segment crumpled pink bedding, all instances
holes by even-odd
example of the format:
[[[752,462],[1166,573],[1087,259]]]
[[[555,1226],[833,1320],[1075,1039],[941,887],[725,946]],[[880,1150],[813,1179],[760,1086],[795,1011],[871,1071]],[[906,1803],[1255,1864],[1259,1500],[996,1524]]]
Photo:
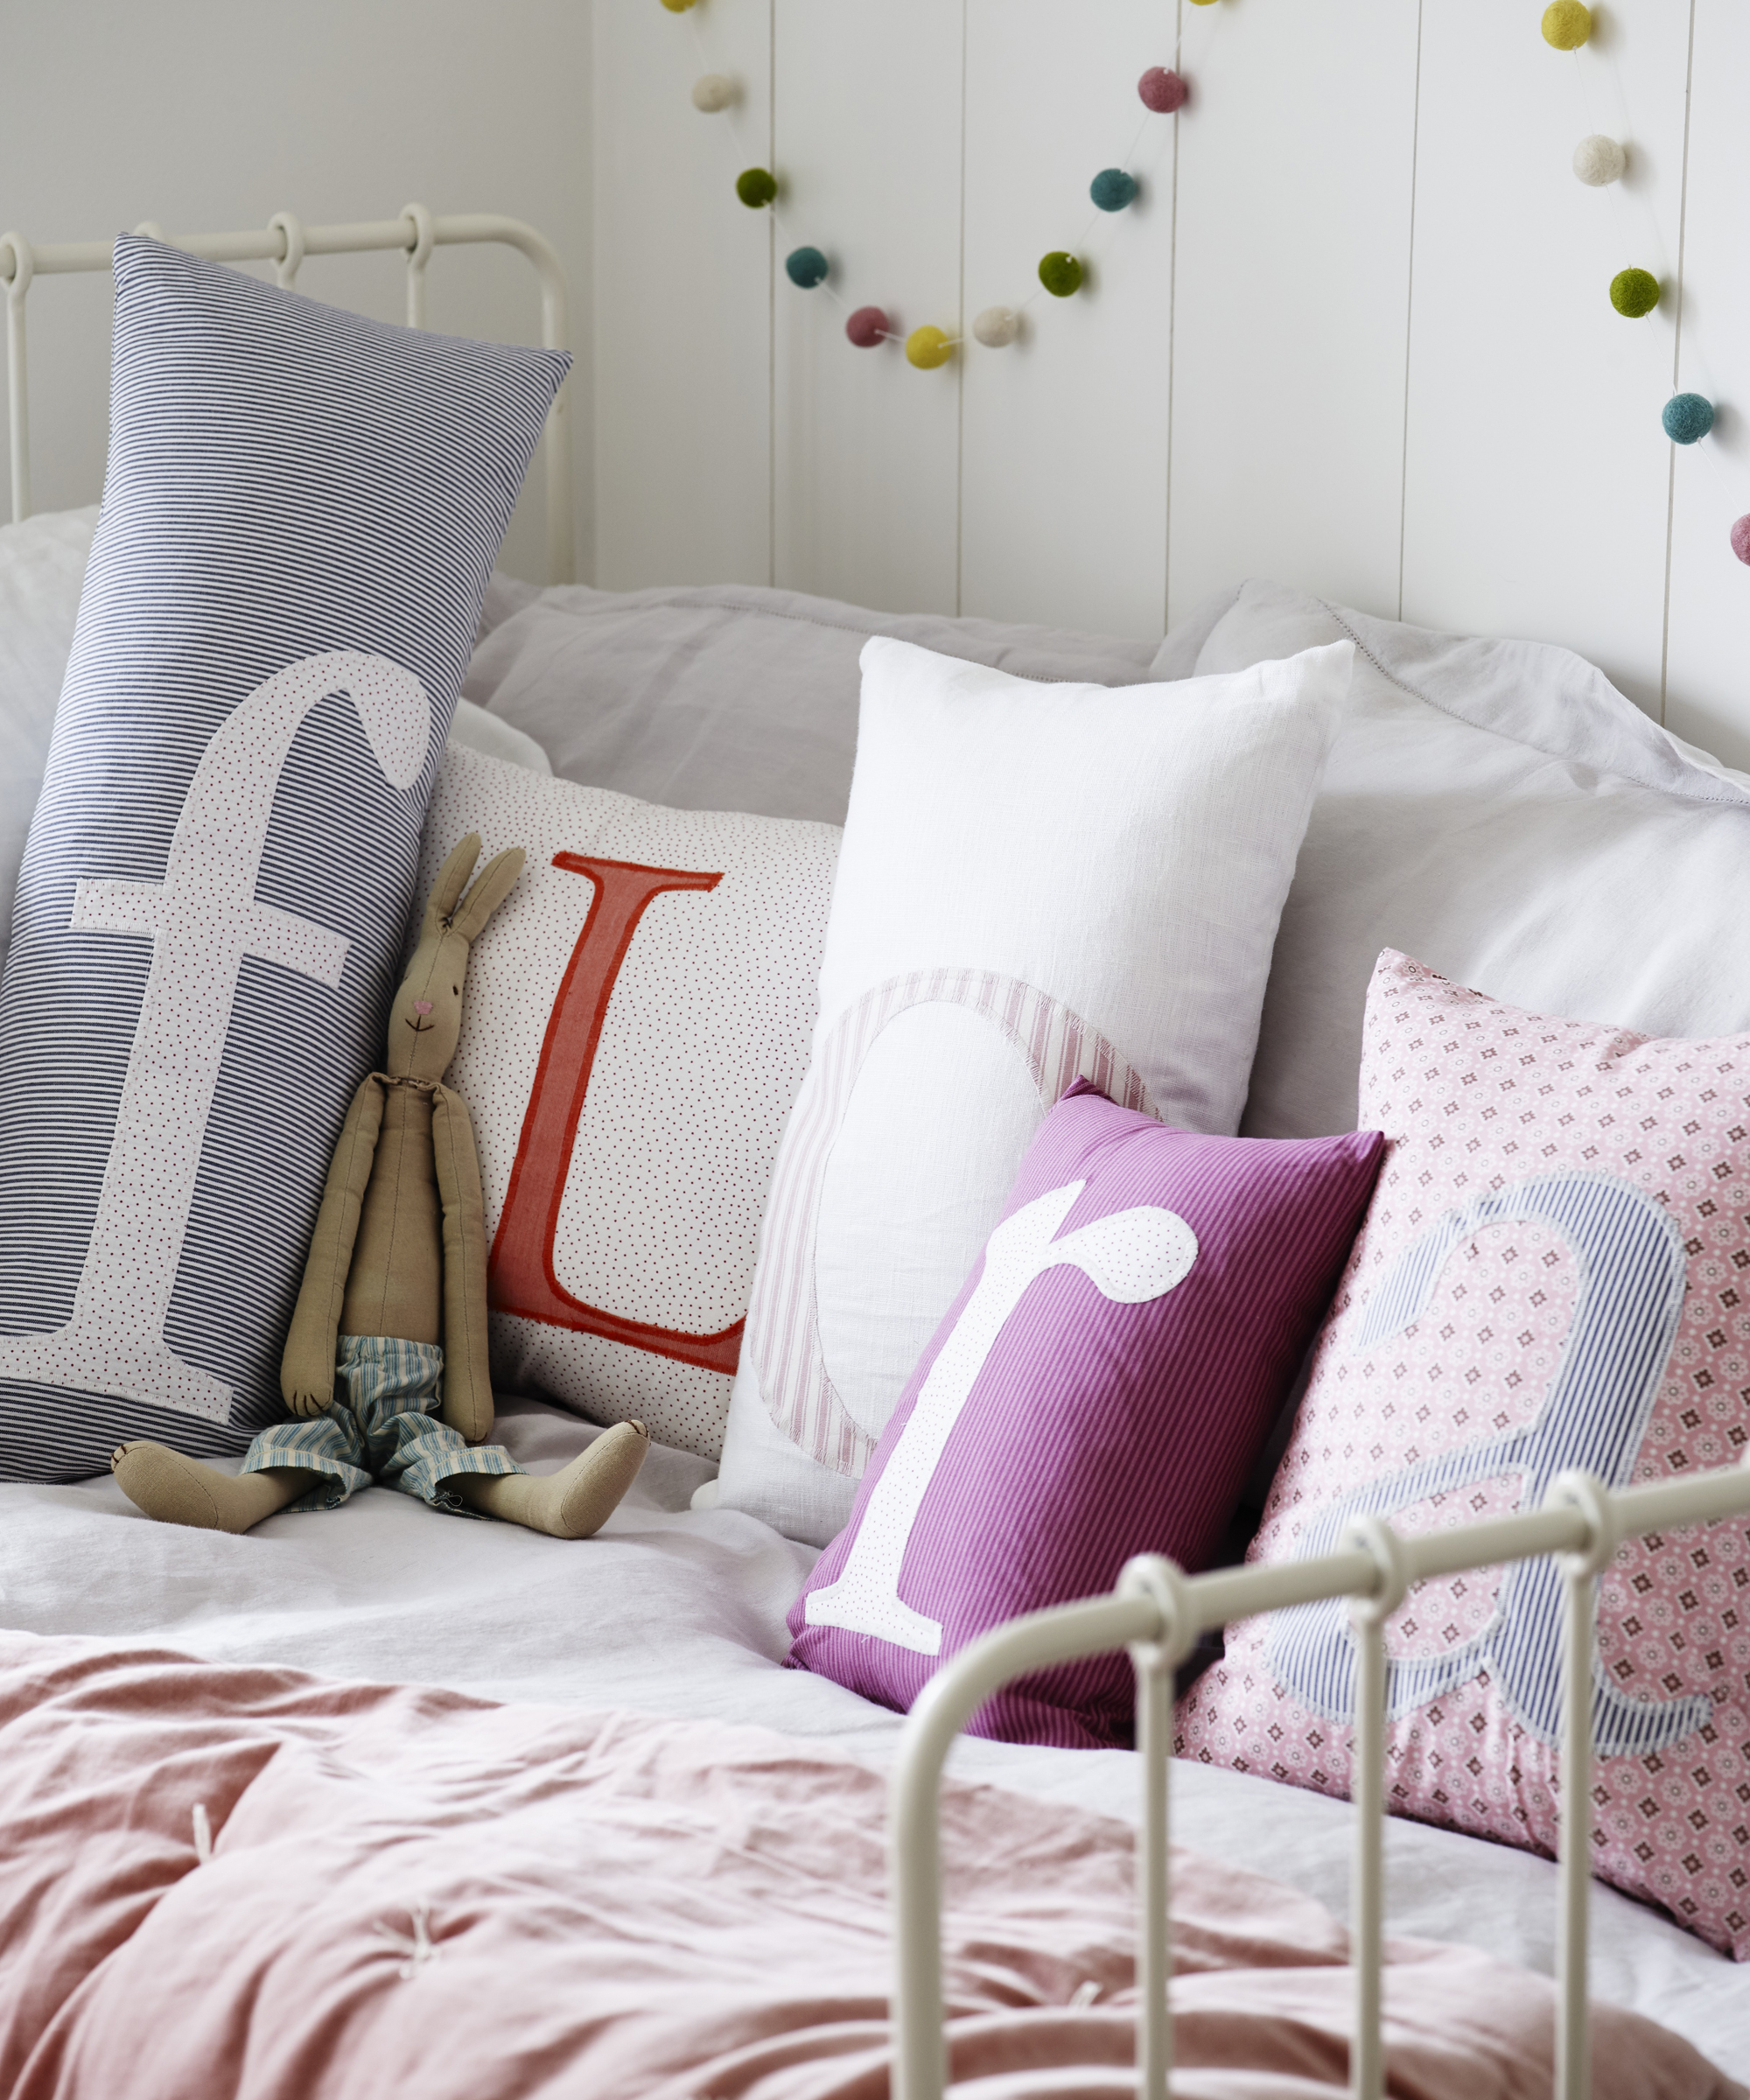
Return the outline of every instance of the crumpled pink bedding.
[[[290,1670],[205,1665],[174,1655],[0,1633],[0,2094],[21,2100],[519,2100],[536,2094],[591,2100],[881,2100],[887,2091],[889,1935],[883,1859],[884,1779],[849,1757],[766,1731],[485,1703],[437,1690],[330,1683]],[[991,1788],[949,1784],[943,1800],[953,2075],[961,2100],[1104,2099],[1132,2092],[1132,1832],[1122,1824]],[[1345,2088],[1350,1993],[1344,1931],[1316,1902],[1188,1851],[1175,1857],[1177,2076],[1180,2100],[1328,2100]],[[1467,1950],[1409,1942],[1395,1946],[1388,1981],[1389,2092],[1403,2100],[1544,2100],[1550,2090],[1553,1997],[1545,1981]],[[1744,2100],[1686,2044],[1631,2013],[1597,2009],[1595,2100]],[[194,1843],[197,1803],[214,1833],[204,1863]]]

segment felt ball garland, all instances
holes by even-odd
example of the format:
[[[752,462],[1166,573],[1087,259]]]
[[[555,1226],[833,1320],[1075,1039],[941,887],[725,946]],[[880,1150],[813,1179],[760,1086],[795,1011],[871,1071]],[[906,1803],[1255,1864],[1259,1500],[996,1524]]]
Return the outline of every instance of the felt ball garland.
[[[1628,166],[1628,153],[1624,143],[1606,134],[1592,132],[1581,137],[1572,152],[1572,167],[1576,178],[1590,188],[1606,190],[1621,180]],[[1716,404],[1705,396],[1695,391],[1673,391],[1660,412],[1662,433],[1672,444],[1687,448],[1700,444],[1716,427]],[[1595,24],[1592,10],[1580,0],[1552,0],[1542,13],[1541,30],[1544,41],[1557,51],[1575,53],[1583,100],[1585,96],[1583,62],[1577,56],[1592,37]],[[1665,289],[1654,271],[1637,266],[1619,270],[1608,283],[1610,304],[1617,313],[1629,319],[1644,318],[1660,307]],[[1739,517],[1729,528],[1732,550],[1740,562],[1750,566],[1750,513]]]
[[[1695,444],[1710,433],[1715,419],[1715,410],[1712,403],[1698,393],[1686,392],[1671,396],[1662,412],[1662,425],[1668,438],[1674,443],[1684,445]]]
[[[1542,18],[1542,33],[1546,42],[1558,50],[1567,51],[1578,49],[1589,40],[1593,25],[1591,10],[1580,0],[1552,0]]]
[[[1619,142],[1605,135],[1594,134],[1583,138],[1575,148],[1572,164],[1576,177],[1587,186],[1597,187],[1606,186],[1620,179],[1626,169],[1627,158],[1625,150]]]
[[[1139,192],[1139,185],[1136,178],[1123,169],[1110,168],[1099,172],[1090,186],[1090,200],[1099,210],[1110,214],[1124,210],[1134,201]]]
[[[790,281],[802,290],[812,289],[822,284],[829,274],[830,266],[827,256],[818,248],[811,246],[802,246],[792,251],[786,259],[785,269]]]
[[[1004,349],[1022,339],[1024,308],[1042,295],[1069,299],[1088,282],[1086,259],[1072,249],[1050,250],[1038,264],[1039,290],[1019,307],[996,304],[981,311],[972,325],[971,336],[985,349]],[[848,312],[844,325],[846,340],[858,349],[875,349],[890,341],[903,341],[905,359],[916,369],[934,370],[948,362],[963,339],[931,325],[902,334],[886,307],[868,304]],[[1149,116],[1176,115],[1191,96],[1189,84],[1178,70],[1173,66],[1150,66],[1137,81],[1137,94]],[[1142,180],[1125,165],[1116,164],[1100,169],[1090,180],[1088,196],[1097,215],[1110,216],[1127,211],[1143,194]],[[807,242],[791,248],[783,260],[786,276],[800,290],[822,290],[843,307],[846,304],[833,289],[830,257],[820,247]],[[733,183],[738,200],[749,210],[771,210],[780,226],[779,179],[774,171],[757,165],[743,168]],[[739,85],[733,77],[708,70],[697,75],[690,92],[693,107],[704,115],[729,113],[739,98]],[[696,0],[661,0],[665,10],[678,16],[693,9]],[[692,32],[702,61],[706,54],[696,26]],[[1213,6],[1216,0],[1193,0],[1194,6]],[[1558,0],[1553,14],[1572,0]],[[1131,153],[1143,136],[1138,130]]]
[[[1644,269],[1630,268],[1620,271],[1611,281],[1609,290],[1610,302],[1617,312],[1628,318],[1642,318],[1654,311],[1659,304],[1662,290],[1658,279]]]

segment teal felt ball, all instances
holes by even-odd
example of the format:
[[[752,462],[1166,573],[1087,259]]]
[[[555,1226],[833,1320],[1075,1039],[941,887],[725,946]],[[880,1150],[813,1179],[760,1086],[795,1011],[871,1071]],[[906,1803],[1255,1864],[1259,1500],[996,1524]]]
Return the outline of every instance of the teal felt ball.
[[[786,259],[785,269],[792,283],[801,289],[812,289],[822,283],[829,274],[830,266],[827,256],[813,246],[803,246],[791,252]]]
[[[751,167],[741,173],[736,179],[736,192],[741,202],[750,209],[760,209],[773,204],[777,193],[777,184],[771,172],[762,167]]]
[[[1664,406],[1662,415],[1662,426],[1668,438],[1676,444],[1686,445],[1697,443],[1710,432],[1715,418],[1714,405],[1704,396],[1694,393],[1683,393],[1672,396]]]
[[[1080,288],[1083,278],[1082,266],[1074,256],[1066,251],[1053,251],[1043,257],[1039,266],[1039,278],[1046,291],[1057,298],[1069,298]]]
[[[1125,171],[1115,167],[1103,170],[1096,176],[1090,186],[1090,197],[1096,206],[1102,212],[1114,213],[1123,210],[1134,201],[1140,189],[1138,180]]]
[[[1657,278],[1644,269],[1632,268],[1619,272],[1611,281],[1609,294],[1612,304],[1618,312],[1628,318],[1640,318],[1652,312],[1659,304],[1661,287]]]

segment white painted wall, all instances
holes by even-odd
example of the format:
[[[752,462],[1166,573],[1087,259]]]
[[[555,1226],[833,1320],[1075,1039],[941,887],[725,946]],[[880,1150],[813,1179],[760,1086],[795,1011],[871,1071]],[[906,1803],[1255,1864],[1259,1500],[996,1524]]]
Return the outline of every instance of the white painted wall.
[[[592,563],[590,436],[592,33],[585,0],[19,0],[4,10],[5,114],[0,127],[0,223],[39,242],[98,238],[150,217],[173,232],[259,225],[284,208],[311,222],[392,216],[410,200],[444,211],[499,211],[530,220],[556,242],[570,276],[578,362],[574,375],[581,573]],[[108,278],[40,278],[30,295],[34,494],[39,510],[95,500],[106,449]],[[435,329],[535,341],[540,318],[532,271],[506,251],[439,250],[429,270],[429,320]],[[402,318],[404,275],[396,256],[323,259],[305,264],[298,289],[391,319]],[[545,573],[539,465],[506,543],[505,565],[532,577]]]
[[[1729,551],[1730,522],[1750,508],[1750,15],[1742,0],[1602,0],[1594,44],[1573,57],[1542,43],[1536,0],[704,0],[678,17],[652,0],[597,0],[598,579],[607,584],[766,579],[896,609],[926,606],[1148,635],[1245,573],[1265,573],[1384,614],[1464,631],[1536,635],[1578,648],[1680,733],[1750,766],[1750,573]],[[970,343],[945,371],[914,372],[894,345],[861,354],[842,340],[845,306],[872,302],[955,331],[985,304],[1028,298],[1039,255],[1083,238],[1089,178],[1133,143],[1144,203],[1094,229],[1090,290],[1068,303],[1034,297],[1023,343],[998,353]],[[1134,80],[1180,35],[1194,97],[1180,117],[1143,123]],[[1678,453],[1658,426],[1674,378],[1720,402],[1718,438]],[[1589,192],[1569,172],[1573,144],[1592,129],[1629,139],[1631,177],[1616,190]],[[782,228],[735,202],[736,168],[770,156],[786,186]],[[738,136],[690,105],[690,82],[708,65],[745,80]],[[1661,312],[1635,324],[1609,308],[1609,277],[1633,263],[1666,278]],[[830,254],[842,304],[785,281],[782,253],[804,239]]]

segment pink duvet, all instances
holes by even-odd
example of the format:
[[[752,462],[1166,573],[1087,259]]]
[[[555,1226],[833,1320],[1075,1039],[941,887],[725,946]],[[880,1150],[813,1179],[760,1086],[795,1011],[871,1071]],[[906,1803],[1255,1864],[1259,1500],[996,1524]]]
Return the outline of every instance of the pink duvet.
[[[880,2100],[886,2091],[888,1935],[882,1853],[884,1782],[850,1758],[752,1729],[481,1704],[438,1690],[331,1684],[285,1670],[206,1666],[177,1656],[0,1634],[0,2093],[24,2100],[515,2100],[535,2095],[703,2100]],[[955,2079],[962,2100],[1072,2099],[1131,2091],[1131,1834],[1125,1825],[992,1789],[951,1786],[943,1798]],[[1186,1852],[1176,1865],[1180,2095],[1200,2100],[1329,2100],[1345,2083],[1349,1992],[1343,1932],[1321,1908],[1281,1886]],[[1395,1948],[1388,1992],[1390,2093],[1408,2100],[1543,2100],[1549,2091],[1552,1994],[1544,1981],[1462,1950],[1406,1943]],[[1740,2092],[1679,2040],[1629,2013],[1598,2011],[1595,2100],[1726,2100]],[[198,1803],[214,1833],[205,1864],[193,1842]]]

